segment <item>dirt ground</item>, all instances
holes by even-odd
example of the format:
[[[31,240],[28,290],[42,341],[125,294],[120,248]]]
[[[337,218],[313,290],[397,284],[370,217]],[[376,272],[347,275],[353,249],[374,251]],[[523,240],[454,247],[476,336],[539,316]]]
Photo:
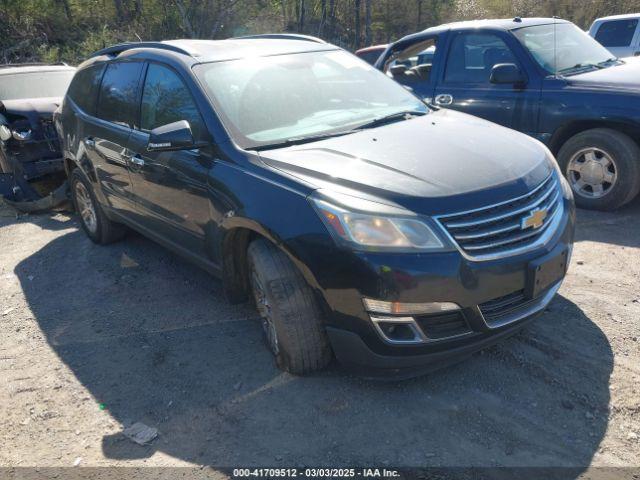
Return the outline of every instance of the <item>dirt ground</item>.
[[[219,283],[193,266],[139,235],[131,234],[125,241],[106,247],[94,246],[79,229],[75,217],[60,213],[18,217],[6,207],[0,207],[0,466],[103,466],[256,465],[535,466],[640,466],[640,199],[617,213],[579,212],[577,241],[568,278],[547,312],[518,335],[455,366],[411,381],[383,383],[352,377],[335,365],[317,376],[301,378],[278,372],[263,344],[255,313],[247,306],[231,306],[224,302]],[[122,429],[137,421],[158,429],[160,435],[149,446],[139,446],[123,436]]]

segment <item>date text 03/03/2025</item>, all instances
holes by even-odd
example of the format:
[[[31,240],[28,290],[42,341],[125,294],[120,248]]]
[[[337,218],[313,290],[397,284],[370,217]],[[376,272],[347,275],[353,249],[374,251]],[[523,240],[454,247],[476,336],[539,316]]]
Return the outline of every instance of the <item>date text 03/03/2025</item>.
[[[397,470],[382,468],[250,468],[239,468],[233,470],[232,475],[235,478],[259,477],[272,478],[276,477],[291,478],[354,478],[358,477],[365,478],[392,478],[401,476]]]

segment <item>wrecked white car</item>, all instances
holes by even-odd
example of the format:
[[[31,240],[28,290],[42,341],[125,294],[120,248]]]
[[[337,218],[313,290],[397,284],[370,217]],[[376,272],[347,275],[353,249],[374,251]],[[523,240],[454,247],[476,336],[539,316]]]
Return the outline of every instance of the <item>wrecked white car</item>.
[[[63,161],[61,157],[59,139],[53,123],[53,113],[59,105],[75,72],[75,68],[65,65],[19,64],[21,65],[0,65],[0,193],[6,202],[24,212],[47,210],[65,202],[67,189]]]

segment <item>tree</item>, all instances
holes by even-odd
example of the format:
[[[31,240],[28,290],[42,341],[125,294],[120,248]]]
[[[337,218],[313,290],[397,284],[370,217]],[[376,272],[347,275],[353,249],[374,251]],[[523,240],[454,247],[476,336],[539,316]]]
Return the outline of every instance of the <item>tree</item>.
[[[371,8],[372,8],[371,4],[371,0],[365,0],[365,45],[367,46],[371,45],[372,40],[371,37],[371,29],[372,15]]]
[[[360,48],[361,32],[361,18],[360,14],[361,10],[361,0],[354,0],[354,8],[355,6],[354,13],[355,18],[354,39],[354,49]]]

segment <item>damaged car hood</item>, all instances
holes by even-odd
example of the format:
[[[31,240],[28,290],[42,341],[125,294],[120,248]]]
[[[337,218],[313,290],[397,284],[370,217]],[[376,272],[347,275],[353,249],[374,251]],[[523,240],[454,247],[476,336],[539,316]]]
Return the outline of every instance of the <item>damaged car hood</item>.
[[[479,205],[526,194],[549,175],[553,168],[547,157],[547,151],[540,143],[525,135],[469,115],[444,109],[424,116],[343,136],[326,139],[315,143],[259,152],[263,162],[272,167],[296,177],[315,187],[403,206],[417,212],[434,213],[435,205],[443,206],[442,197],[451,197],[448,207],[463,208],[470,204]],[[491,190],[491,199],[483,201],[487,190]]]
[[[11,115],[20,116],[28,119],[34,128],[37,124],[38,119],[43,118],[51,118],[63,99],[59,97],[48,97],[46,98],[37,98],[9,100],[0,101],[0,113],[7,115]]]

